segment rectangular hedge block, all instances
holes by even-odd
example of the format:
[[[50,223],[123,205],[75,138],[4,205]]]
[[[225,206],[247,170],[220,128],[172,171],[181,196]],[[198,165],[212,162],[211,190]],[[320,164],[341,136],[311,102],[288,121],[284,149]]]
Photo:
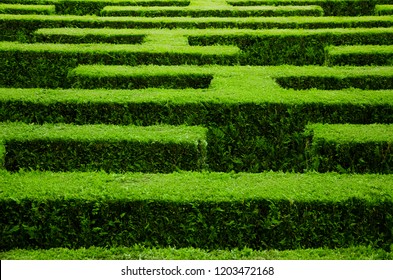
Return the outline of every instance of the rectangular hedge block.
[[[53,5],[31,5],[11,4],[1,4],[0,2],[0,14],[37,14],[48,15],[55,14],[55,6]]]
[[[337,65],[354,65],[358,66],[371,65],[393,65],[393,45],[359,45],[357,46],[331,46],[326,48],[326,65],[330,66]]]
[[[234,6],[248,6],[271,5],[281,6],[290,5],[317,5],[321,6],[324,12],[325,16],[354,16],[369,15],[373,14],[376,4],[387,4],[391,3],[391,0],[226,0],[226,2]]]
[[[375,13],[378,15],[393,15],[393,5],[376,5],[375,8]]]
[[[130,16],[153,17],[264,17],[297,16],[323,16],[323,10],[318,6],[294,6],[276,7],[272,6],[258,7],[242,7],[238,8],[234,7],[196,7],[192,6],[186,7],[144,7],[128,6],[107,6],[102,10],[101,15],[106,16]]]
[[[392,230],[393,224],[393,175],[359,175],[275,173],[271,172],[255,174],[240,173],[236,174],[184,172],[168,174],[129,174],[25,172],[11,174],[0,170],[0,210],[2,214],[0,221],[0,247],[4,250],[19,248],[29,249],[62,247],[77,248],[145,245],[151,247],[191,247],[210,250],[217,249],[249,248],[258,250],[273,249],[279,250],[305,248],[339,248],[353,246],[368,246],[388,250],[393,240]]]
[[[48,28],[46,29],[39,29],[33,33],[33,41],[37,42],[46,43],[78,44],[95,43],[127,44],[142,44],[145,38],[145,34],[131,31],[127,29],[110,29],[106,28],[96,29],[70,28]]]
[[[307,126],[308,132],[311,136],[311,141],[308,145],[309,149],[310,163],[312,168],[320,172],[324,172],[333,171],[337,172],[376,173],[393,173],[393,125],[389,124],[374,124],[366,125],[344,124],[316,124]]]
[[[3,148],[1,156],[5,169],[12,171],[25,170],[77,171],[96,171],[103,170],[107,172],[161,172],[166,173],[178,170],[203,170],[206,160],[206,129],[199,127],[153,126],[147,127],[96,125],[90,125],[80,126],[61,124],[30,125],[21,123],[0,123],[0,137]]]
[[[106,6],[111,5],[124,6],[187,6],[190,4],[190,0],[2,0],[3,3],[12,4],[50,4],[55,6],[57,14],[85,15],[99,15],[100,11]]]
[[[155,88],[171,88],[175,89],[196,88],[208,88],[214,76],[206,71],[185,67],[156,66],[146,67],[109,66],[97,65],[83,65],[69,72],[69,77],[72,81],[72,87],[90,89],[98,88],[117,89],[139,89],[152,87]]]

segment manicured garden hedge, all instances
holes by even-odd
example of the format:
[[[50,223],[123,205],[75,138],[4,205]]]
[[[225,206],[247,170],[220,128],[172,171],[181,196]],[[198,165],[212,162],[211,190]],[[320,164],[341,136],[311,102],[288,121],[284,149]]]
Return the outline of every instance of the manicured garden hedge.
[[[228,3],[234,6],[246,6],[269,5],[275,5],[279,6],[284,5],[318,5],[322,7],[324,12],[325,16],[351,16],[370,15],[374,13],[374,9],[377,4],[387,4],[391,3],[390,0],[227,0]]]
[[[335,65],[355,65],[359,66],[370,65],[393,65],[393,45],[359,45],[357,46],[331,46],[326,48],[326,65],[332,66]]]
[[[18,171],[21,169],[34,170],[69,171],[75,170],[84,171],[96,171],[103,170],[109,172],[159,172],[166,173],[178,170],[202,170],[206,163],[206,132],[203,128],[193,127],[181,127],[159,126],[146,127],[132,126],[125,127],[97,125],[76,126],[72,125],[31,125],[19,123],[1,123],[0,137],[3,148],[2,161],[5,169],[12,171]]]
[[[55,6],[53,5],[30,5],[10,4],[0,4],[0,14],[42,14],[47,15],[54,14],[55,12]]]
[[[236,28],[265,29],[276,28],[283,29],[294,28],[307,29],[330,28],[364,28],[387,27],[393,26],[393,20],[391,16],[344,17],[268,17],[234,18],[224,18],[206,17],[200,18],[178,17],[159,17],[155,18],[139,17],[108,17],[86,16],[70,16],[20,15],[4,15],[0,14],[0,28],[2,32],[0,35],[0,39],[11,41],[21,40],[25,41],[30,39],[31,33],[40,28],[105,28],[168,28],[172,29],[177,28],[198,28],[202,29],[211,28]]]
[[[330,248],[356,246],[371,246],[388,250],[393,240],[391,229],[393,225],[392,176],[374,175],[300,174],[269,173],[251,174],[194,173],[150,174],[60,173],[40,173],[32,172],[11,174],[1,171],[1,187],[3,191],[0,195],[1,223],[1,248],[7,250],[17,248],[50,248],[57,247],[74,248],[96,246],[132,246],[136,244],[148,246],[197,247],[203,249],[253,248],[258,249]]]
[[[393,149],[393,126],[389,125],[373,124],[369,125],[335,124],[334,125],[328,124],[317,124],[308,126],[311,136],[311,143],[308,144],[311,164],[312,168],[320,172],[334,171],[341,172],[372,173],[393,173]]]

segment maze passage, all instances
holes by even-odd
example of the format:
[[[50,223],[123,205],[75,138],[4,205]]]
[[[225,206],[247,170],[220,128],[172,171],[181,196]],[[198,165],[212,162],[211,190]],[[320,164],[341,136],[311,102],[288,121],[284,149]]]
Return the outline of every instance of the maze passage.
[[[26,257],[38,249],[66,248],[81,258],[80,248],[103,250],[114,259],[118,247],[128,250],[138,247],[142,255],[149,250],[172,250],[187,258],[198,258],[199,254],[191,255],[179,250],[199,250],[211,258],[215,256],[214,249],[230,254],[247,249],[246,256],[261,256],[270,250],[281,253],[286,249],[306,259],[341,251],[340,259],[362,258],[366,255],[382,259],[391,259],[393,239],[393,151],[393,21],[391,0],[2,0],[0,7],[0,206],[3,217],[0,223],[0,255],[6,258],[19,254]]]

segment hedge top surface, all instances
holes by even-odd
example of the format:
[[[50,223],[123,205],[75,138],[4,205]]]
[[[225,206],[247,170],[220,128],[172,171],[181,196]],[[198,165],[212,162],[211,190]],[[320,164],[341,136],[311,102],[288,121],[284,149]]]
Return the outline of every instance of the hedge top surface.
[[[202,173],[186,172],[166,174],[127,173],[123,174],[91,173],[77,173],[21,172],[12,174],[0,170],[0,200],[21,200],[25,199],[34,200],[81,199],[90,201],[99,200],[134,200],[165,201],[180,203],[203,202],[245,202],[251,200],[320,201],[331,203],[356,199],[364,200],[370,203],[385,200],[393,201],[393,175],[340,175],[332,173],[319,174],[315,173],[296,174],[292,173],[277,173],[271,172],[255,174],[245,173]]]
[[[310,125],[306,128],[312,131],[314,139],[322,139],[325,141],[329,141],[343,143],[354,142],[358,143],[377,142],[386,142],[393,143],[393,124],[371,124],[367,125],[351,124],[313,124],[315,125]]]
[[[374,54],[372,53],[385,54],[393,54],[393,45],[359,45],[347,46],[343,45],[345,46],[330,46],[325,49],[331,54],[339,53],[342,54],[354,54],[369,53]]]
[[[74,140],[85,141],[103,140],[108,141],[132,141],[149,142],[153,141],[172,142],[178,143],[181,142],[187,142],[194,143],[200,141],[205,141],[206,133],[206,129],[202,127],[188,126],[176,126],[162,125],[145,127],[137,126],[96,125],[86,125],[56,124],[52,124],[36,125],[20,123],[0,123],[0,140],[14,139],[13,140],[50,139]]]

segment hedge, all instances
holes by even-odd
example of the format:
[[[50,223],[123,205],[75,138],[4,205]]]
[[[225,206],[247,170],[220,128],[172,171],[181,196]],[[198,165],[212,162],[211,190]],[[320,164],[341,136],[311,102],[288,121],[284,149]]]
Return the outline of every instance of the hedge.
[[[280,65],[285,64],[304,65],[312,64],[320,65],[324,64],[325,54],[324,48],[330,45],[361,45],[365,44],[376,45],[388,45],[393,44],[393,29],[389,28],[361,29],[362,28],[350,29],[346,29],[292,30],[215,30],[211,29],[197,32],[188,36],[190,45],[208,46],[209,45],[225,45],[229,44],[238,46],[243,52],[240,63],[252,65]]]
[[[389,124],[382,125],[382,124],[359,125],[351,124],[316,124],[307,127],[312,138],[311,142],[308,146],[312,168],[320,172],[334,171],[338,172],[375,173],[392,173],[393,159],[392,145],[393,143],[393,126]]]
[[[70,171],[76,170],[83,171],[96,171],[103,170],[109,172],[161,172],[166,173],[178,170],[203,170],[206,160],[206,129],[195,127],[184,127],[158,126],[146,127],[95,125],[80,126],[61,124],[30,125],[21,123],[1,123],[0,139],[4,147],[2,156],[5,170],[18,171],[22,169],[31,170]]]
[[[330,75],[325,73],[317,73],[305,76],[300,73],[296,75],[284,76],[276,78],[277,83],[284,88],[291,88],[297,90],[305,90],[313,88],[324,90],[338,90],[348,88],[358,88],[368,90],[380,90],[393,89],[393,72],[387,71],[371,71],[368,73],[360,73],[356,70],[351,73],[349,70],[346,74],[342,73],[330,73]]]
[[[291,174],[279,173],[244,174],[196,173],[148,174],[58,173],[24,172],[12,174],[1,172],[0,208],[2,213],[0,220],[0,247],[4,250],[18,248],[22,249],[75,248],[95,246],[103,247],[139,245],[161,247],[197,247],[201,249],[226,249],[246,247],[257,250],[273,249],[282,250],[304,248],[367,246],[389,250],[392,243],[393,209],[392,176],[384,175]]]
[[[308,122],[368,124],[373,123],[393,123],[393,107],[392,90],[371,90],[349,89],[324,91],[315,89],[302,91],[291,89],[283,89],[272,79],[281,76],[289,76],[296,72],[306,77],[318,74],[347,76],[356,72],[360,75],[373,74],[392,73],[391,67],[299,67],[291,66],[269,67],[229,67],[206,66],[200,67],[214,76],[209,89],[184,89],[180,90],[151,88],[136,90],[76,90],[14,89],[6,88],[0,89],[0,121],[19,121],[30,123],[60,122],[65,123],[84,124],[153,125],[163,123],[171,125],[199,125],[209,128],[207,135],[208,147],[208,170],[225,172],[234,171],[260,172],[266,170],[282,170],[302,172],[307,169],[306,165],[304,128]],[[153,71],[156,66],[142,66]]]
[[[42,14],[46,15],[55,14],[55,6],[53,5],[29,5],[9,4],[0,4],[0,14]]]
[[[358,66],[371,65],[393,65],[393,45],[359,45],[357,46],[331,46],[326,48],[326,65],[332,66],[335,65],[354,65]]]
[[[166,28],[198,28],[202,29],[211,28],[234,28],[265,29],[276,28],[283,29],[294,28],[307,29],[330,28],[364,28],[387,27],[393,26],[393,20],[391,16],[345,17],[258,17],[236,18],[220,18],[212,17],[208,18],[170,17],[159,17],[155,18],[143,17],[108,17],[86,16],[66,16],[58,15],[54,16],[38,15],[4,15],[0,14],[0,28],[2,32],[0,35],[1,40],[15,41],[19,40],[24,42],[29,39],[31,33],[40,28],[129,28],[155,28],[159,29]]]
[[[215,6],[206,6],[200,7],[196,6],[182,7],[157,7],[109,6],[104,7],[101,12],[101,15],[106,16],[129,16],[152,17],[269,17],[292,16],[323,16],[323,10],[318,6],[294,6],[276,7],[272,6],[258,7],[242,7],[238,8]]]
[[[208,88],[214,75],[207,73],[203,73],[204,71],[196,71],[192,68],[156,67],[141,68],[122,66],[83,65],[76,68],[69,73],[69,78],[74,81],[72,85],[73,88],[79,88],[92,89],[96,88],[117,89],[137,89],[153,87],[158,88],[171,88],[175,89],[194,88]]]
[[[122,247],[106,248],[94,247],[75,249],[60,248],[29,250],[17,249],[4,252],[0,252],[0,259],[5,260],[393,260],[393,252],[388,252],[384,250],[365,246],[331,249],[326,249],[320,248],[316,249],[278,250],[253,250],[249,248],[225,250],[204,250],[196,248],[150,248],[143,246],[136,245],[131,247]]]
[[[276,6],[285,5],[318,5],[322,7],[325,15],[328,16],[355,16],[370,15],[374,13],[374,7],[378,4],[388,4],[392,2],[389,0],[227,0],[227,4],[228,3],[234,6],[247,6],[270,5],[278,5]]]
[[[378,15],[393,15],[393,5],[376,5],[375,8],[375,13]]]
[[[51,4],[56,6],[56,13],[59,14],[88,15],[99,15],[100,11],[106,6],[110,5],[129,6],[187,6],[191,3],[189,0],[2,0],[3,3],[7,3],[14,4],[18,3],[23,4]]]
[[[100,64],[123,65],[133,66],[143,64],[177,65],[182,64],[234,64],[238,59],[238,48],[231,46],[213,46],[209,47],[165,45],[158,45],[151,42],[145,45],[107,44],[25,44],[13,42],[0,42],[0,63],[2,66],[0,72],[0,87],[43,87],[45,88],[70,87],[70,82],[67,77],[69,71],[81,64]]]
[[[48,28],[46,29],[39,29],[33,33],[34,39],[32,40],[36,42],[47,43],[78,44],[91,43],[100,43],[123,44],[142,44],[146,36],[145,34],[138,34],[138,32],[131,32],[127,29],[109,29],[105,28],[97,29],[65,28],[60,29],[52,28]]]

